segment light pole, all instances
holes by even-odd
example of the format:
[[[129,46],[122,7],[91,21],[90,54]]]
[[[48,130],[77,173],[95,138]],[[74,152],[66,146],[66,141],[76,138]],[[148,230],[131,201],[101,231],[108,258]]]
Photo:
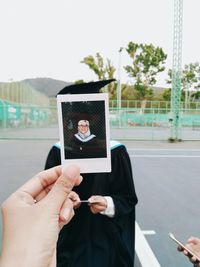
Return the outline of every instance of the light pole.
[[[117,92],[117,107],[119,111],[121,108],[121,52],[122,52],[124,48],[122,47],[121,46],[118,52],[119,53],[118,60],[118,77]]]
[[[121,52],[123,51],[123,47],[120,47],[119,51],[117,52],[119,53],[118,60],[118,77],[117,92],[117,108],[118,112],[119,124],[119,128],[121,128]]]

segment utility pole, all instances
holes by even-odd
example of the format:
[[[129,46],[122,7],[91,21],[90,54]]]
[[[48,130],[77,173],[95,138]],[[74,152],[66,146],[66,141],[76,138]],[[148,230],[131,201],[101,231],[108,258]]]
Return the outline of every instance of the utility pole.
[[[183,8],[183,0],[174,0],[174,23],[173,44],[173,57],[172,78],[171,103],[171,116],[172,114],[171,121],[171,135],[170,140],[173,141],[180,141],[181,139],[181,131],[180,118],[181,90],[181,85],[182,63],[182,30]]]

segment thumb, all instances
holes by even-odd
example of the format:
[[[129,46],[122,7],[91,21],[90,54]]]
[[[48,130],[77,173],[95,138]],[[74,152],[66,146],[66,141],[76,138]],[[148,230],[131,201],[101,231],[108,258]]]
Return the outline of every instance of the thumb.
[[[72,189],[75,185],[79,185],[82,180],[82,178],[80,175],[80,168],[76,165],[67,165],[69,166],[64,166],[60,177],[59,177],[49,193],[48,194],[44,200],[46,206],[47,205],[50,209],[51,207],[54,211],[59,212],[63,204],[67,198]]]

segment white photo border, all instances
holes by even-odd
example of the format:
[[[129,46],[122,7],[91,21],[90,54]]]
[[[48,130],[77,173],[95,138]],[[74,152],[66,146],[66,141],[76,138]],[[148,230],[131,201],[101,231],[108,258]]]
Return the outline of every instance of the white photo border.
[[[111,161],[110,142],[110,138],[109,115],[109,110],[108,93],[97,93],[95,94],[75,94],[57,95],[58,122],[59,124],[59,132],[61,148],[61,162],[62,166],[70,164],[75,164],[79,166],[80,168],[80,172],[83,173],[92,173],[111,172]],[[64,133],[63,117],[62,108],[62,103],[71,102],[87,102],[90,101],[104,101],[105,113],[105,129],[106,145],[106,149],[107,153],[106,157],[100,158],[92,158],[72,159],[66,159],[65,156]]]

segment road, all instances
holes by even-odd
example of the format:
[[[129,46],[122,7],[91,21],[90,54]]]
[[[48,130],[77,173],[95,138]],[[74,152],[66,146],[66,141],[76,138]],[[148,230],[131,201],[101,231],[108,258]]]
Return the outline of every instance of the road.
[[[200,236],[200,230],[199,223],[200,219],[199,208],[200,168],[200,142],[183,142],[172,144],[167,142],[131,141],[124,141],[128,149],[130,155],[133,171],[135,185],[139,201],[136,210],[136,228],[137,232],[136,245],[136,260],[135,267],[187,267],[191,266],[188,260],[181,254],[177,252],[175,243],[169,238],[168,233],[172,232],[181,240],[185,242],[190,235]],[[0,159],[1,163],[0,184],[0,203],[20,185],[44,167],[45,159],[49,149],[54,141],[50,140],[0,140]]]
[[[186,267],[191,265],[184,256],[176,251],[176,245],[168,236],[169,232],[173,233],[181,240],[185,242],[190,235],[200,236],[200,231],[199,222],[200,218],[199,213],[199,203],[198,199],[200,184],[200,167],[199,163],[200,159],[200,143],[193,142],[189,143],[180,143],[176,144],[140,142],[140,144],[136,143],[128,144],[132,165],[134,175],[134,179],[139,201],[137,206],[136,215],[137,227],[140,231],[138,236],[142,235],[143,240],[137,238],[137,241],[144,241],[136,246],[142,267],[179,267],[177,266]],[[137,263],[136,267],[141,266]]]

